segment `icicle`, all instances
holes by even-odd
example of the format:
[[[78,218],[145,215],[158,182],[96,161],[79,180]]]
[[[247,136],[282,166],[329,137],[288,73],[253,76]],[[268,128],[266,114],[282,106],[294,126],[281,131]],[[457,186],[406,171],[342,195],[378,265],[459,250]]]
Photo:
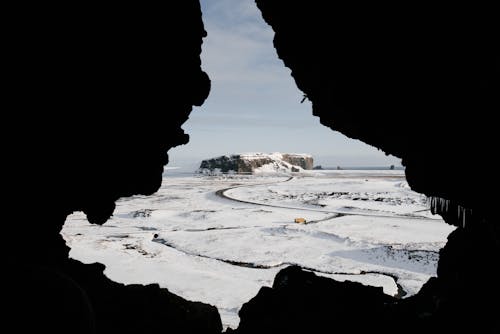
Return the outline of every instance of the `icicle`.
[[[436,214],[445,215],[450,217],[453,211],[455,212],[456,222],[457,226],[465,227],[466,223],[472,218],[472,210],[464,207],[460,205],[453,203],[449,200],[438,197],[429,197],[428,202],[430,206],[430,210],[432,214]]]
[[[462,221],[462,227],[465,228],[466,214],[466,210],[464,210],[462,218],[463,218]]]

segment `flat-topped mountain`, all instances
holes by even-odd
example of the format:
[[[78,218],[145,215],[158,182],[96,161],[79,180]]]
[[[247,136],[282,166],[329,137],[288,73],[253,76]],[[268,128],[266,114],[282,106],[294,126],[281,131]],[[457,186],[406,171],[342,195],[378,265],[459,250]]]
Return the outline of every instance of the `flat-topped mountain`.
[[[205,160],[202,161],[199,170],[200,173],[220,172],[225,173],[255,173],[278,172],[299,172],[303,170],[311,170],[313,167],[313,159],[311,155],[307,154],[283,153],[243,153],[241,154],[227,155]]]

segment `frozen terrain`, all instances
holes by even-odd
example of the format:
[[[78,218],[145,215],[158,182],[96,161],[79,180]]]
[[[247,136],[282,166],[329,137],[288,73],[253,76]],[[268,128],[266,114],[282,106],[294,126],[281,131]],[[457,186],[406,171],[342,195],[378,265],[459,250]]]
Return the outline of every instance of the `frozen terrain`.
[[[90,225],[82,213],[75,213],[68,218],[62,233],[71,250],[70,256],[85,263],[100,262],[106,265],[106,275],[116,281],[127,283],[158,283],[172,292],[190,300],[200,301],[218,306],[224,326],[236,327],[239,321],[237,313],[241,306],[255,295],[262,286],[270,286],[277,272],[288,265],[296,264],[322,275],[340,280],[358,281],[364,284],[383,287],[385,293],[401,297],[415,294],[430,276],[435,275],[439,249],[443,246],[452,228],[429,213],[426,199],[408,188],[402,171],[313,171],[290,176],[264,175],[256,176],[224,175],[212,176],[165,177],[161,189],[152,196],[135,196],[118,201],[114,217],[103,226]],[[300,217],[305,218],[308,224],[295,224],[294,219]]]

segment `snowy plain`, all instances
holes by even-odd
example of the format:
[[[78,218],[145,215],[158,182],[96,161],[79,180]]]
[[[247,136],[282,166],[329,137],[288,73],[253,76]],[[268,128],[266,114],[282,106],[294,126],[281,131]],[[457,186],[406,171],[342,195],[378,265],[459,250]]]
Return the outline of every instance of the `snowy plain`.
[[[430,215],[426,198],[410,190],[401,170],[367,171],[311,171],[290,175],[262,174],[258,175],[171,176],[166,172],[161,189],[152,196],[135,196],[119,200],[113,217],[103,226],[90,225],[81,212],[69,216],[61,233],[71,248],[70,256],[84,263],[100,262],[106,265],[105,273],[110,279],[127,284],[137,283],[142,284],[156,283],[174,293],[190,300],[208,303],[216,306],[220,312],[224,326],[235,328],[239,322],[238,311],[244,303],[254,297],[262,286],[271,286],[277,272],[289,265],[296,264],[323,276],[382,287],[385,293],[401,297],[414,295],[426,281],[436,273],[439,249],[444,246],[447,236],[453,229],[437,216]],[[296,224],[294,218],[305,218],[308,224]]]

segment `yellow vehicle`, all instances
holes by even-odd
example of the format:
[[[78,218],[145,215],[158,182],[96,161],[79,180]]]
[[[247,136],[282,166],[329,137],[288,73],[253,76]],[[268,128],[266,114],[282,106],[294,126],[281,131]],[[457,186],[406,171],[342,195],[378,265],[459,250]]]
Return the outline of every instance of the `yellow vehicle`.
[[[306,224],[307,222],[305,218],[295,218],[294,221],[296,223],[302,224]]]

